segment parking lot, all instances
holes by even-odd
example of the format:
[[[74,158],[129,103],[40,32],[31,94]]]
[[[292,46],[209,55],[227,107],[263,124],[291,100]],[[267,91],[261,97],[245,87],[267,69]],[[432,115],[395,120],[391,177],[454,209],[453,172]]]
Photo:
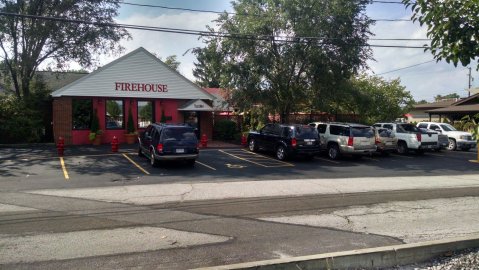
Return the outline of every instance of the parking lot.
[[[147,184],[185,182],[200,182],[250,180],[273,180],[368,177],[417,176],[470,174],[479,173],[479,163],[469,162],[478,158],[475,149],[469,152],[455,151],[430,152],[423,155],[410,154],[406,155],[392,154],[388,156],[372,155],[358,160],[346,157],[334,161],[329,159],[324,155],[317,156],[313,160],[295,159],[284,162],[276,160],[270,153],[252,153],[243,148],[211,149],[202,149],[194,168],[181,163],[167,163],[157,167],[151,167],[147,158],[139,157],[135,147],[124,148],[118,153],[114,153],[106,146],[94,148],[78,147],[67,149],[64,157],[58,157],[53,148],[35,149],[14,149],[6,148],[0,149],[0,174],[2,178],[0,185],[3,190],[12,190],[83,187],[95,187],[137,184]]]

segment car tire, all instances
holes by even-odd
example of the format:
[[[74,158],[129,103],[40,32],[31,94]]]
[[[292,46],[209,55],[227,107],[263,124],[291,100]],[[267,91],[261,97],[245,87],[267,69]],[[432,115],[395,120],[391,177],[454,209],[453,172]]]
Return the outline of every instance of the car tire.
[[[339,158],[339,149],[337,145],[335,144],[330,144],[328,147],[328,157],[333,160],[335,160]]]
[[[256,143],[255,139],[250,139],[248,143],[248,149],[252,152],[257,152],[258,150],[258,145]]]
[[[153,167],[158,167],[159,163],[154,156],[154,152],[152,151],[150,151],[150,165]]]
[[[455,151],[457,147],[456,141],[454,139],[450,138],[449,139],[449,143],[447,147],[448,150],[451,151]]]
[[[276,148],[276,158],[281,161],[286,160],[287,156],[285,147],[281,145]]]
[[[194,167],[196,162],[193,158],[193,160],[187,160],[186,162],[188,166],[193,167]]]
[[[397,150],[399,154],[407,154],[408,150],[407,145],[405,142],[401,141],[402,142],[398,142],[398,146]]]

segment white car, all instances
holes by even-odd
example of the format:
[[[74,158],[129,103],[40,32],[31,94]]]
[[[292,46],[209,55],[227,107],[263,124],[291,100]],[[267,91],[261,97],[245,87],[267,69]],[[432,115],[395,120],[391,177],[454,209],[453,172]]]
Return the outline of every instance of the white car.
[[[430,132],[423,133],[415,126],[411,124],[405,123],[375,123],[372,127],[379,127],[389,129],[391,130],[398,141],[397,148],[398,153],[402,154],[406,154],[410,150],[412,150],[419,154],[423,154],[425,150],[436,150],[439,148],[438,139],[438,135],[435,131],[434,133]]]
[[[476,141],[472,139],[472,134],[470,133],[456,130],[452,125],[446,123],[428,122],[421,122],[416,125],[420,128],[425,128],[429,129],[434,130],[448,136],[449,142],[447,149],[452,151],[458,148],[467,151],[472,148],[476,147]]]

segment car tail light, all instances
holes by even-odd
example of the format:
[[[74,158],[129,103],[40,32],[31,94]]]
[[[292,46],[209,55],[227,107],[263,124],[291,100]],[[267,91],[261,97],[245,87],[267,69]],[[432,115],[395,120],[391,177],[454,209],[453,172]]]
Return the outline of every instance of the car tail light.
[[[291,143],[292,147],[296,147],[297,146],[297,142],[296,138],[293,137],[291,141]]]
[[[375,137],[375,142],[376,144],[380,144],[381,142],[379,138],[380,137]]]
[[[348,146],[353,146],[353,137],[350,136],[348,139]]]
[[[416,136],[418,141],[421,142],[422,136],[421,138],[421,133],[417,133]]]
[[[158,153],[163,153],[163,144],[159,144],[158,143],[157,148]]]

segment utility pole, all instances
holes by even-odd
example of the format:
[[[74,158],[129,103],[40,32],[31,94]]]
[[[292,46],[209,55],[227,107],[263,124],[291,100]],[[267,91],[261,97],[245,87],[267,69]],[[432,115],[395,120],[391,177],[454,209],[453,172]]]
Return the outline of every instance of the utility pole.
[[[469,69],[469,73],[468,78],[469,80],[468,87],[469,90],[468,93],[469,98],[471,93],[470,92],[472,86],[471,83],[472,79],[471,74],[471,67],[467,68]]]

